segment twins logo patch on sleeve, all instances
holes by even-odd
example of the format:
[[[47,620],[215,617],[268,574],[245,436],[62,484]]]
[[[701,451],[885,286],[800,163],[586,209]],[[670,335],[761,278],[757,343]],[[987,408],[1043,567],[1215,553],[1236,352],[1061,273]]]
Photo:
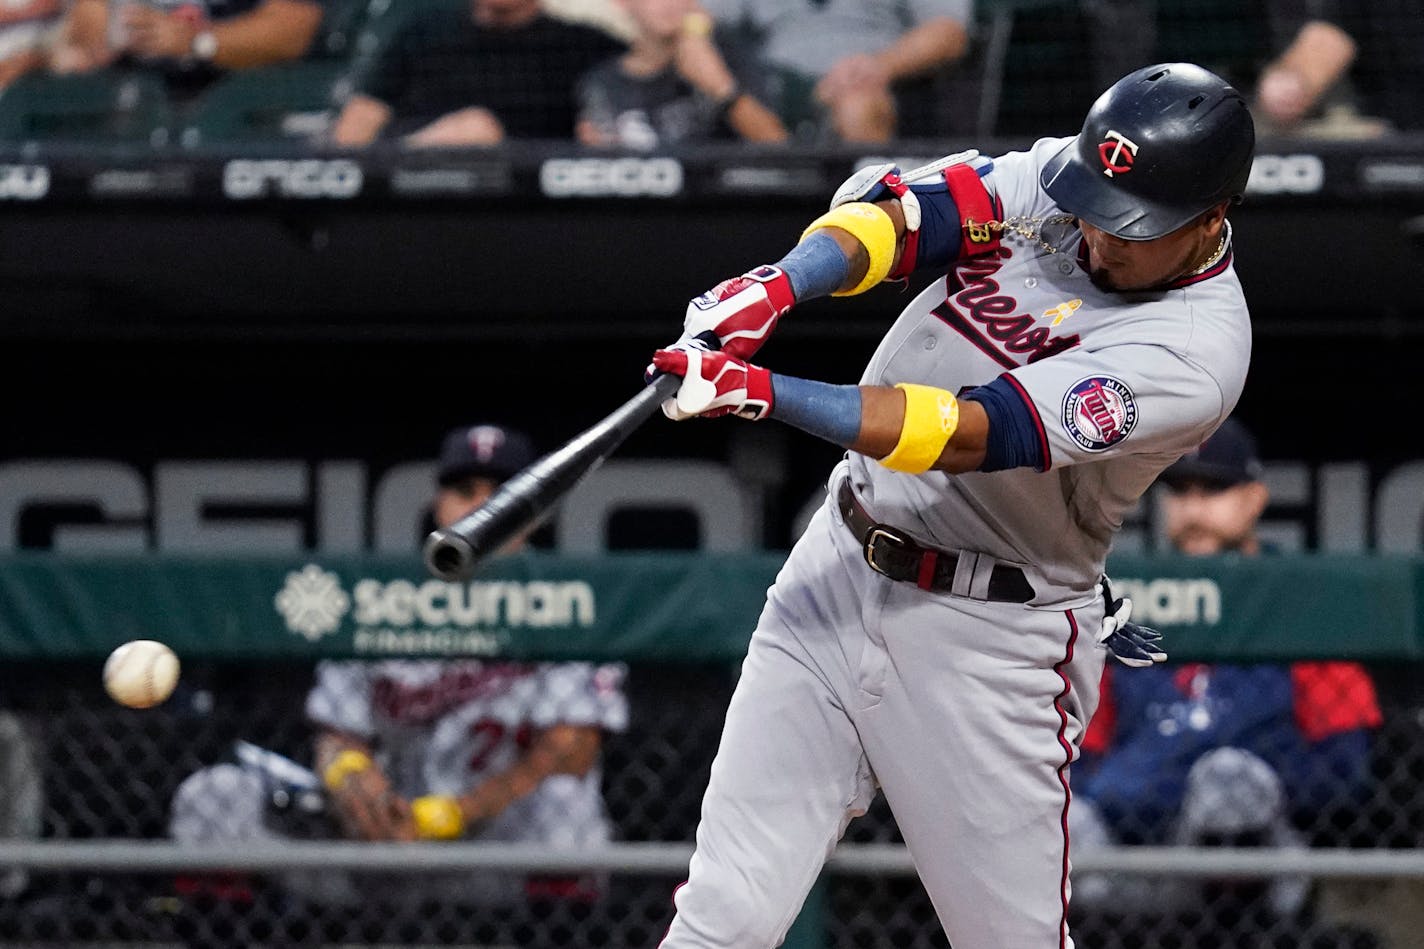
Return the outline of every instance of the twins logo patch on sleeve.
[[[1127,437],[1136,425],[1138,416],[1136,403],[1131,389],[1122,381],[1106,376],[1092,376],[1079,381],[1068,390],[1063,402],[1062,423],[1067,432],[1085,451],[1096,452],[1103,451]]]

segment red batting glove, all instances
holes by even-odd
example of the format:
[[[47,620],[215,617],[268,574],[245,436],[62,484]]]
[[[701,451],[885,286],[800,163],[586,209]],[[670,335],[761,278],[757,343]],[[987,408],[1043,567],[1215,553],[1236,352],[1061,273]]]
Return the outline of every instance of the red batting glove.
[[[658,350],[653,357],[653,365],[660,371],[684,377],[675,397],[662,402],[663,414],[678,422],[695,416],[710,417],[732,414],[751,420],[760,420],[770,414],[773,404],[773,396],[770,371],[730,356],[724,352],[706,352],[695,348]]]
[[[781,316],[796,303],[789,278],[778,266],[766,265],[754,269],[743,275],[722,282],[689,303],[685,315],[683,339],[689,339],[707,331],[713,332],[721,342],[722,351],[738,359],[749,359],[765,342]]]

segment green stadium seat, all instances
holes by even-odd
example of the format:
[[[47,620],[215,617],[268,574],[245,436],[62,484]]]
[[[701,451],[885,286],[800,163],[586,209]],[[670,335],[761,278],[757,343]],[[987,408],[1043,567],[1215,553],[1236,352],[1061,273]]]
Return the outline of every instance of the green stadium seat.
[[[0,142],[79,142],[97,144],[130,144],[165,145],[169,140],[175,116],[162,79],[145,73],[114,70],[63,77],[34,72],[21,77],[0,93]]]
[[[306,139],[324,132],[333,118],[345,90],[347,68],[345,62],[315,60],[234,72],[220,80],[205,92],[183,124],[178,140],[185,148],[216,143],[237,143]]]

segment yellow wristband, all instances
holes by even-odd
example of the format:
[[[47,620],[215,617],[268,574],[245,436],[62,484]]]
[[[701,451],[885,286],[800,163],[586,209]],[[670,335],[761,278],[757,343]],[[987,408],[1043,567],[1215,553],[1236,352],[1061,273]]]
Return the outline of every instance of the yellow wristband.
[[[457,798],[445,795],[428,795],[416,798],[411,801],[411,814],[419,837],[423,839],[440,840],[454,839],[463,836],[465,823]]]
[[[328,790],[335,792],[339,790],[350,775],[364,771],[372,767],[373,762],[369,755],[354,749],[347,749],[339,752],[323,773],[323,781]]]
[[[861,293],[878,284],[888,276],[893,265],[898,239],[892,219],[882,207],[866,202],[852,202],[835,207],[812,222],[800,236],[803,241],[815,231],[831,227],[839,228],[851,234],[864,246],[869,256],[869,265],[863,280],[853,289],[833,292],[832,296],[847,296]]]
[[[957,400],[953,394],[941,388],[900,382],[896,387],[905,392],[905,415],[899,439],[893,451],[880,460],[881,464],[893,470],[917,474],[927,471],[934,465],[957,428],[959,420],[959,408]]]

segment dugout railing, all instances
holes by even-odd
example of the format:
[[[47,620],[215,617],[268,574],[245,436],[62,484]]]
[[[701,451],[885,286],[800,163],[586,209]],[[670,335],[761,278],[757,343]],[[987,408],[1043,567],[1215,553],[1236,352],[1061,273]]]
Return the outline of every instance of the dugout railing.
[[[739,658],[780,556],[622,555],[585,559],[536,554],[499,564],[456,593],[430,582],[409,558],[75,558],[35,553],[0,560],[0,652],[7,656],[4,713],[31,728],[44,781],[43,819],[35,835],[0,840],[0,876],[23,869],[25,886],[0,898],[0,943],[7,945],[655,945],[670,916],[670,895],[685,873],[698,802]],[[1362,661],[1375,681],[1386,719],[1373,738],[1370,790],[1325,808],[1300,847],[1116,847],[1075,854],[1075,875],[1110,871],[1119,879],[1190,885],[1190,897],[1161,909],[1074,910],[1081,945],[1253,945],[1377,949],[1409,946],[1419,930],[1410,910],[1424,890],[1424,698],[1418,686],[1424,559],[1297,556],[1259,560],[1116,559],[1112,575],[1136,597],[1139,618],[1165,629],[1175,662],[1349,659]],[[165,839],[164,822],[174,785],[195,767],[223,759],[233,738],[261,741],[300,760],[306,752],[300,701],[317,659],[398,655],[627,662],[630,726],[605,747],[605,795],[617,830],[614,844],[579,851],[508,844],[389,845],[294,839],[223,848],[185,846]],[[883,800],[847,834],[787,942],[796,946],[941,946],[945,943]],[[342,869],[423,879],[453,872],[507,871],[543,877],[594,872],[608,881],[596,903],[543,899],[490,911],[451,900],[338,909],[298,899],[269,882],[273,874]],[[147,712],[118,709],[99,688],[99,666],[110,648],[138,635],[170,641],[186,662],[181,690],[165,706]],[[1272,880],[1308,879],[1309,897],[1282,916],[1269,911]]]

